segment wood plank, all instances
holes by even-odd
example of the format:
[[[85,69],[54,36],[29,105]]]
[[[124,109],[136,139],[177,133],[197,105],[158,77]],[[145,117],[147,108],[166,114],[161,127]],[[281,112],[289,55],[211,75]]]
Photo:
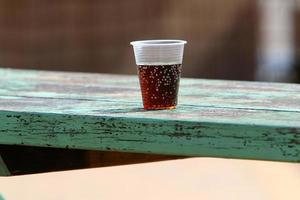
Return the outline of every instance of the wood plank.
[[[10,176],[11,175],[10,172],[7,167],[3,159],[2,158],[0,154],[0,176]],[[0,200],[1,200],[1,196],[0,195]]]
[[[23,112],[7,111],[0,112],[0,144],[15,144],[54,147],[120,151],[195,156],[208,156],[289,161],[300,162],[300,122],[299,124],[300,114],[296,113],[292,116],[287,112],[276,113],[272,111],[240,111],[238,116],[234,115],[235,110],[208,108],[201,108],[197,110],[190,108],[180,108],[176,111],[145,112],[141,110],[135,110],[133,105],[125,110],[113,107],[116,102],[105,104],[101,102],[92,102],[93,108],[84,104],[88,101],[58,101],[57,99],[36,101],[30,98],[31,106],[26,104],[25,100],[16,101],[9,99],[10,104],[21,110],[22,105],[27,109]],[[286,125],[281,122],[286,119],[291,119]],[[30,112],[30,108],[35,110],[37,112]],[[58,110],[54,108],[59,104]],[[153,115],[158,116],[153,119]],[[199,113],[192,115],[186,114]]]
[[[100,100],[73,99],[61,98],[15,97],[9,96],[0,96],[0,109],[3,113],[7,113],[3,111],[19,112],[26,113],[71,115],[86,116],[99,116],[117,118],[143,119],[167,121],[195,122],[199,123],[202,122],[216,124],[214,123],[239,124],[247,126],[266,126],[275,127],[300,128],[300,112],[290,112],[284,111],[245,109],[236,108],[211,107],[201,106],[179,105],[176,110],[147,111],[143,110],[141,102],[122,101],[122,99]]]
[[[9,95],[14,96],[45,97],[84,99],[94,100],[113,99],[119,98],[123,101],[141,102],[140,94],[137,77],[135,76],[125,76],[105,74],[72,73],[35,71],[28,71],[5,69],[0,69],[1,81],[0,95],[5,96]],[[180,89],[180,96],[179,101],[181,105],[217,107],[232,108],[239,108],[288,111],[300,111],[300,86],[296,84],[270,83],[238,81],[209,80],[199,79],[182,79]]]
[[[244,82],[213,80],[183,79],[181,88],[180,103],[176,110],[153,111],[144,111],[140,100],[138,82],[136,76],[103,75],[95,74],[30,71],[1,69],[0,108],[0,143],[39,146],[103,150],[195,156],[203,156],[256,159],[287,161],[300,162],[300,86],[295,84],[287,84]]]

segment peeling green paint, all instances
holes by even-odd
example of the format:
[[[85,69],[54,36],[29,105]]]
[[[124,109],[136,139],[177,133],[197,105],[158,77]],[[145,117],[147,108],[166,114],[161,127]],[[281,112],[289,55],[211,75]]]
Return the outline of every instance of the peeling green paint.
[[[137,77],[133,76],[52,72],[25,70],[0,69],[1,80],[0,97],[0,144],[9,144],[99,150],[178,155],[253,159],[300,162],[300,86],[296,84],[265,83],[233,81],[190,79],[182,79],[180,88],[179,105],[176,110],[150,111],[144,111],[142,107]]]

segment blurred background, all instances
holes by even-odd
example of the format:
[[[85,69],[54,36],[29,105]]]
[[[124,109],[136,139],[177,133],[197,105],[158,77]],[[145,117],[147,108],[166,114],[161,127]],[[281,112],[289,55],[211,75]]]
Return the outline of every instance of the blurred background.
[[[188,77],[285,82],[300,82],[300,0],[187,0],[183,1],[177,0],[91,0],[87,1],[77,0],[0,0],[0,66],[5,67],[52,70],[128,74],[136,74],[133,52],[129,42],[133,40],[152,39],[183,39],[188,41],[185,51],[183,76]],[[50,150],[41,148],[9,147],[1,146],[0,152],[14,173],[22,173],[21,168],[27,168],[27,172],[38,171],[52,163],[52,170],[61,169],[61,162],[68,161],[63,168],[75,168],[85,166],[105,166],[114,164],[140,162],[155,160],[169,159],[171,157],[130,154],[126,154],[64,150]],[[28,159],[35,159],[35,167],[29,166]],[[15,159],[9,161],[12,153]]]
[[[299,82],[299,58],[300,36],[299,32],[300,20],[300,0],[228,0],[224,1],[214,0],[188,0],[184,1],[174,0],[142,0],[129,0],[125,1],[115,0],[91,0],[87,1],[75,0],[0,0],[0,66],[19,68],[109,73],[128,74],[136,74],[133,52],[129,44],[131,40],[166,38],[177,39],[184,39],[188,41],[186,48],[184,62],[184,77],[190,77],[287,82]]]

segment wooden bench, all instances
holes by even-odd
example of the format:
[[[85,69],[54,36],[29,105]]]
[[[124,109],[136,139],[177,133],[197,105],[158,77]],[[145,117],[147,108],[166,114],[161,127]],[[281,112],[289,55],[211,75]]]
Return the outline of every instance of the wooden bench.
[[[66,148],[79,149],[145,153],[158,154],[215,157],[300,162],[300,85],[292,84],[192,79],[182,78],[180,89],[179,104],[177,110],[149,111],[143,111],[137,76],[121,75],[55,72],[28,70],[0,69],[0,144]],[[2,159],[0,159],[0,175],[10,175]]]

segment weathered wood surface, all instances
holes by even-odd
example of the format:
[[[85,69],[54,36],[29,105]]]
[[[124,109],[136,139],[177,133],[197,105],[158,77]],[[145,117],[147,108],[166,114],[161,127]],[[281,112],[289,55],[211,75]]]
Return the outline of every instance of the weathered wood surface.
[[[137,77],[114,75],[15,70],[9,69],[0,69],[0,143],[39,146],[86,149],[123,151],[195,156],[203,156],[256,159],[300,162],[300,85],[290,84],[191,79],[182,79],[180,88],[179,105],[176,110],[154,111],[143,111]]]

